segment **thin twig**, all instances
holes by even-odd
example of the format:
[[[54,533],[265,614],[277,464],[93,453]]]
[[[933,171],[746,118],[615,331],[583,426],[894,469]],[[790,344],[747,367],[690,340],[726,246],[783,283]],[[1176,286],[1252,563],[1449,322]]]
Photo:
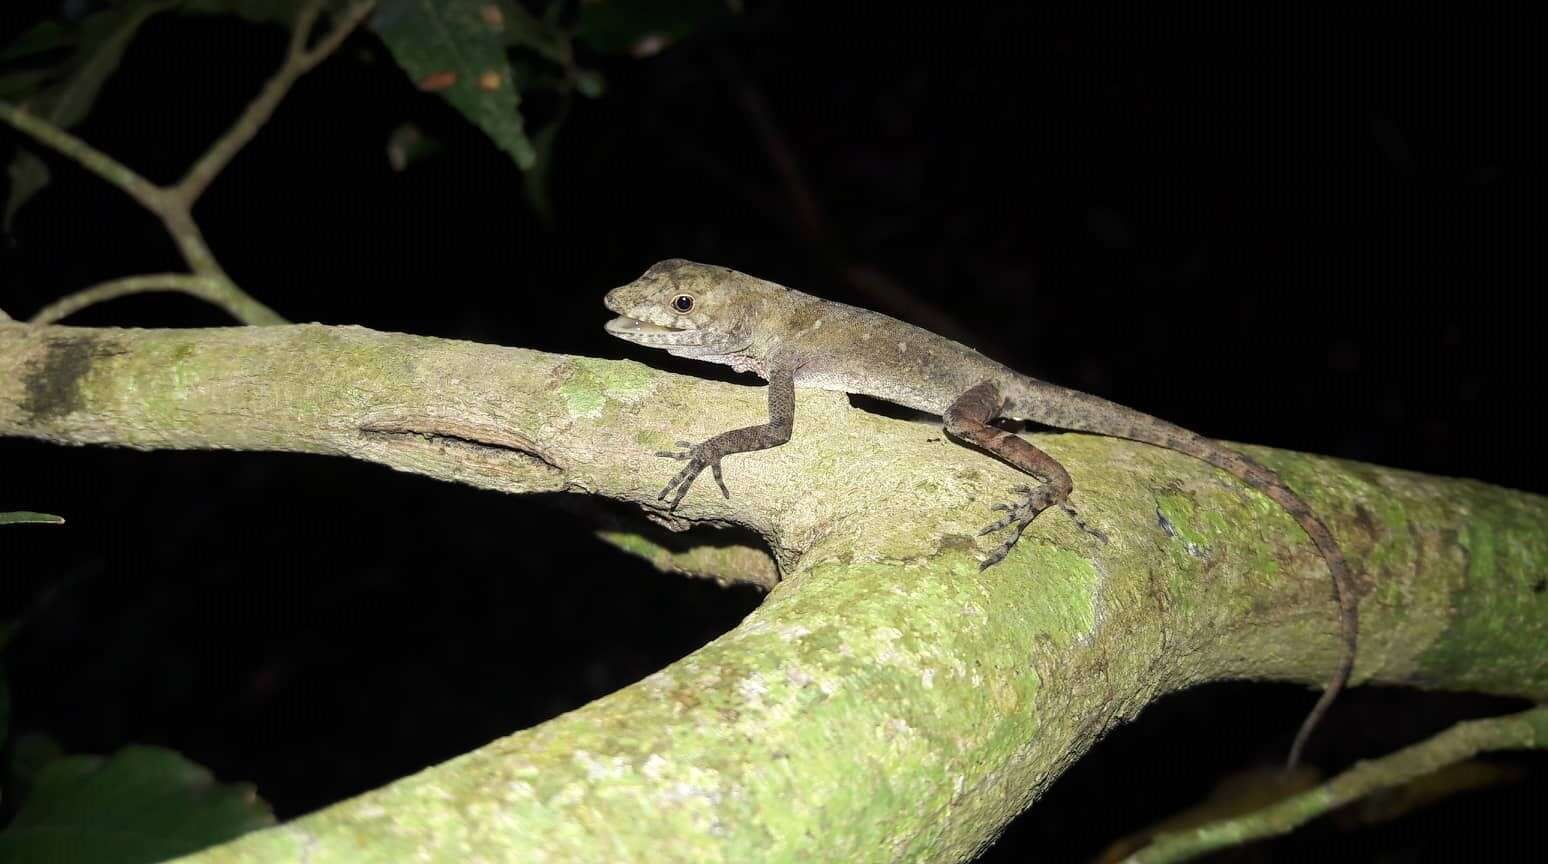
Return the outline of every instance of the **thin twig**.
[[[1361,762],[1326,783],[1248,815],[1220,821],[1186,831],[1159,835],[1151,844],[1125,859],[1125,864],[1168,864],[1187,860],[1210,851],[1284,833],[1330,811],[1378,791],[1398,786],[1415,778],[1490,750],[1548,748],[1548,705],[1510,715],[1460,723],[1427,740],[1376,760]]]
[[[309,50],[306,46],[321,9],[321,0],[311,0],[299,10],[288,45],[285,61],[234,123],[191,167],[183,178],[168,191],[190,209],[213,180],[266,123],[295,82],[334,52],[375,6],[375,0],[361,0],[340,13],[331,31]]]
[[[28,134],[78,163],[128,194],[143,206],[159,215],[166,204],[166,190],[147,180],[118,161],[102,153],[70,133],[12,103],[0,101],[0,119],[17,129]]]
[[[223,277],[191,274],[162,273],[126,277],[102,283],[69,295],[45,307],[30,318],[32,324],[52,324],[90,305],[133,294],[160,292],[175,292],[184,293],[218,306],[242,323],[257,326],[287,323],[271,310],[244,294],[232,292],[233,285]]]
[[[286,60],[233,125],[192,166],[181,181],[170,187],[158,186],[68,132],[9,103],[0,101],[0,119],[40,140],[122,190],[160,218],[193,274],[156,274],[119,279],[77,292],[45,308],[32,318],[34,323],[51,323],[92,304],[128,294],[156,291],[181,291],[217,305],[238,320],[249,325],[286,324],[284,318],[240,289],[220,266],[192,215],[192,207],[209,185],[270,118],[294,82],[333,53],[375,6],[375,0],[359,0],[337,16],[334,26],[313,48],[306,47],[322,8],[322,0],[309,0],[299,11],[287,47]]]
[[[220,265],[204,239],[202,232],[188,209],[179,203],[172,203],[159,213],[164,225],[188,266],[194,273],[224,279],[236,286]]]

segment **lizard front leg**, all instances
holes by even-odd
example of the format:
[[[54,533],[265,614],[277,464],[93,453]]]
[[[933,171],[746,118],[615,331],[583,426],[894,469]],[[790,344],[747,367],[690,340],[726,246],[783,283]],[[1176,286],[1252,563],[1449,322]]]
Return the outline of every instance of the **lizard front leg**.
[[[729,492],[723,480],[720,459],[729,454],[774,448],[789,441],[793,431],[794,409],[794,369],[777,367],[771,371],[768,387],[769,423],[724,432],[696,445],[685,442],[677,442],[680,452],[660,451],[655,455],[687,461],[687,465],[668,483],[657,497],[663,501],[675,488],[676,492],[668,510],[676,508],[700,473],[708,466],[724,497],[730,498]]]
[[[994,455],[1017,469],[1045,481],[1036,488],[1021,486],[1016,488],[1024,497],[1013,505],[996,504],[993,509],[1006,511],[1004,516],[981,531],[980,536],[1014,525],[1015,529],[1011,536],[985,558],[980,569],[986,569],[1004,558],[1014,546],[1032,520],[1045,509],[1056,504],[1063,504],[1073,489],[1073,483],[1067,471],[1053,458],[1018,436],[989,424],[1002,413],[1003,402],[998,386],[988,380],[967,390],[952,403],[944,415],[946,431],[952,436]]]

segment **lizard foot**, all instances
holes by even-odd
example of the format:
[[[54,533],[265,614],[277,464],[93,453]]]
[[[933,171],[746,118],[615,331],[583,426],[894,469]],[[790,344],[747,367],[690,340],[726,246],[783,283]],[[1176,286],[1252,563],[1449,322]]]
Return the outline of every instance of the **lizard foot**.
[[[1034,488],[1025,485],[1014,487],[1013,491],[1023,494],[1022,500],[1014,504],[995,504],[991,509],[1005,512],[1005,515],[978,533],[980,537],[1014,525],[1014,532],[981,562],[980,571],[984,570],[1004,559],[1019,540],[1027,526],[1043,511],[1056,503],[1060,503],[1057,490],[1048,485]]]
[[[729,498],[729,492],[723,480],[720,458],[720,454],[707,447],[707,442],[696,445],[685,441],[677,441],[676,446],[683,449],[679,451],[658,451],[655,455],[689,462],[663,489],[658,495],[658,500],[665,500],[667,495],[675,489],[676,493],[667,509],[675,510],[697,477],[708,466],[724,497]]]

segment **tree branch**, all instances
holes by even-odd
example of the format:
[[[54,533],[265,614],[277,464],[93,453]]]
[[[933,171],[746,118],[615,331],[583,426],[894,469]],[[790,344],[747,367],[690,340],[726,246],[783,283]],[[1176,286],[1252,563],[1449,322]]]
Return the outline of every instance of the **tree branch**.
[[[182,180],[168,191],[182,203],[185,209],[190,209],[213,180],[266,123],[296,81],[334,52],[375,6],[375,0],[354,3],[343,11],[329,33],[311,50],[306,47],[322,5],[322,0],[310,0],[299,9],[288,45],[285,61],[234,123],[189,170]]]
[[[1076,434],[1034,436],[1075,475],[1082,518],[1112,539],[1103,544],[1057,512],[1043,515],[1005,562],[980,574],[976,532],[1020,475],[978,453],[943,441],[935,427],[867,414],[836,394],[799,391],[795,437],[787,446],[726,461],[731,499],[697,488],[669,515],[654,497],[673,467],[650,454],[671,444],[764,419],[763,390],[670,375],[639,365],[325,325],[134,331],[0,324],[0,433],[68,444],[325,452],[504,492],[558,491],[618,498],[672,524],[745,525],[764,539],[784,579],[739,627],[672,666],[583,708],[323,811],[192,856],[194,862],[351,861],[366,857],[460,862],[473,847],[492,859],[963,860],[974,855],[1104,733],[1159,696],[1204,681],[1234,678],[1293,680],[1320,687],[1342,648],[1321,558],[1292,520],[1249,489],[1193,459],[1137,444]],[[1286,477],[1336,532],[1362,585],[1362,648],[1356,680],[1477,691],[1548,701],[1548,619],[1532,586],[1548,569],[1548,500],[1478,484],[1258,448],[1244,448]],[[1301,716],[1263,719],[1263,735],[1289,737]],[[753,581],[756,568],[733,562],[730,577]]]
[[[1216,822],[1183,832],[1159,835],[1151,844],[1125,859],[1126,864],[1169,864],[1189,860],[1214,850],[1286,833],[1315,818],[1371,794],[1400,785],[1447,766],[1491,750],[1548,748],[1548,705],[1506,716],[1460,723],[1430,739],[1376,760],[1361,762],[1325,784],[1248,815]]]
[[[92,147],[81,139],[12,103],[0,100],[0,119],[17,129],[32,136],[123,191],[147,209],[159,215],[165,204],[165,191],[122,164]]]
[[[375,0],[358,0],[341,13],[332,30],[310,49],[306,48],[323,0],[309,0],[299,9],[284,63],[228,131],[218,138],[177,184],[166,188],[155,184],[66,131],[7,102],[0,102],[0,119],[29,134],[124,191],[163,222],[189,268],[203,280],[182,282],[175,290],[185,290],[219,306],[244,323],[258,326],[286,323],[280,315],[242,290],[221,268],[192,215],[193,206],[212,181],[267,122],[294,82],[333,53],[375,6]],[[38,317],[53,321],[98,300],[153,289],[129,287],[135,280],[156,279],[166,282],[165,277],[133,277],[82,291],[40,312]]]
[[[229,291],[229,282],[215,277],[173,273],[162,273],[119,278],[85,289],[58,300],[34,314],[29,321],[34,324],[52,324],[91,305],[109,300],[140,293],[165,292],[184,293],[222,308],[243,324],[268,325],[284,323],[270,310],[243,294],[233,296]]]

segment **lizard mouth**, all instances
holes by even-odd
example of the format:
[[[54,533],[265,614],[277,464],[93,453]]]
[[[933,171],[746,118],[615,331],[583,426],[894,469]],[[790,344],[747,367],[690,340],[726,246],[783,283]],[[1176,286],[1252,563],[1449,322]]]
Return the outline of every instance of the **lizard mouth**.
[[[674,345],[697,344],[699,335],[695,330],[659,325],[626,316],[621,316],[608,321],[604,326],[607,333],[635,343],[650,345]]]

